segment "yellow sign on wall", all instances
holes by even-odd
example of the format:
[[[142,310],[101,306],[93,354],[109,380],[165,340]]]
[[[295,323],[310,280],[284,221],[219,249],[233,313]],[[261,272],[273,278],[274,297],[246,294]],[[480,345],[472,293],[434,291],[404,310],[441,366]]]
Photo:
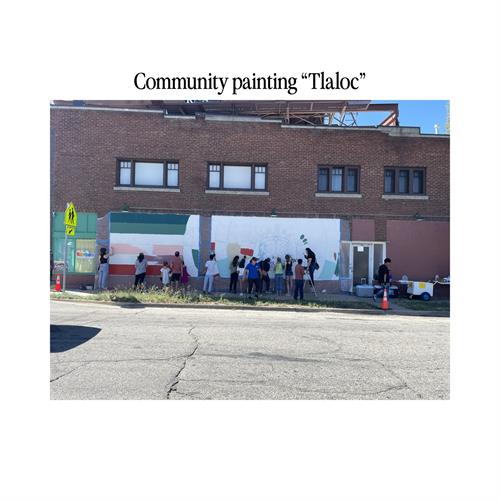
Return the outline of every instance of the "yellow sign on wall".
[[[75,234],[75,227],[73,226],[66,226],[66,234],[70,236],[74,236]]]
[[[71,226],[76,227],[78,218],[77,217],[77,213],[75,208],[72,202],[68,205],[68,206],[65,212],[65,218],[64,222],[66,226]]]

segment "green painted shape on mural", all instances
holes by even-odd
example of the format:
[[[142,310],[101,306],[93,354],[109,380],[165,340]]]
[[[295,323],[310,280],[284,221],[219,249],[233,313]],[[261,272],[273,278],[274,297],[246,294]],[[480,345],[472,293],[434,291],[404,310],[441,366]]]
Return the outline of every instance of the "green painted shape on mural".
[[[192,255],[195,266],[198,271],[199,271],[199,250],[197,249],[192,249]]]
[[[123,212],[114,212],[110,214],[110,224],[117,223],[144,224],[161,224],[186,225],[189,219],[190,215],[167,214],[135,213]]]
[[[330,280],[333,278],[335,265],[333,261],[325,260],[320,270],[320,275],[315,277],[317,278],[315,279],[322,280]]]
[[[140,234],[151,234],[158,235],[156,234],[173,235],[184,235],[186,230],[186,225],[176,224],[139,223],[130,223],[117,222],[111,223],[110,230],[111,233]]]

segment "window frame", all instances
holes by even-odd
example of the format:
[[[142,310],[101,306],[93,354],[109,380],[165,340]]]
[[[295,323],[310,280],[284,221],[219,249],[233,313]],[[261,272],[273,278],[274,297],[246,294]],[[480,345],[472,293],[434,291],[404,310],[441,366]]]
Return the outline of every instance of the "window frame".
[[[173,159],[162,160],[158,159],[130,158],[125,158],[121,157],[116,159],[116,171],[115,186],[118,187],[141,188],[154,189],[178,189],[181,183],[180,172],[180,164],[179,160]],[[136,184],[135,179],[136,163],[161,163],[163,166],[163,185],[148,185]],[[130,184],[121,184],[120,182],[121,162],[130,162],[131,164]],[[168,164],[177,164],[177,185],[168,185]]]
[[[212,191],[235,191],[258,192],[268,192],[268,186],[269,166],[265,163],[256,163],[230,162],[210,161],[207,162],[206,179],[206,189]],[[251,167],[251,188],[224,188],[224,174],[225,166],[246,167]],[[255,188],[255,176],[257,167],[265,167],[265,185],[263,189],[259,189]],[[214,166],[216,165],[220,167],[219,176],[219,188],[210,187],[210,166]]]
[[[317,180],[316,193],[322,193],[355,195],[361,193],[361,169],[360,165],[329,165],[321,164],[317,166]],[[357,182],[356,191],[347,191],[347,177],[349,168],[357,171]],[[332,183],[332,173],[333,169],[342,169],[341,191],[334,191]],[[325,169],[329,172],[327,177],[328,183],[328,190],[320,190],[320,171]]]
[[[383,176],[383,194],[386,195],[409,196],[426,196],[427,194],[426,184],[427,180],[427,173],[425,167],[392,166],[385,166]],[[413,176],[415,171],[422,172],[422,192],[418,193],[413,191]],[[399,187],[400,171],[408,171],[408,192],[400,192]],[[394,171],[394,191],[389,192],[385,190],[385,177],[387,171]]]

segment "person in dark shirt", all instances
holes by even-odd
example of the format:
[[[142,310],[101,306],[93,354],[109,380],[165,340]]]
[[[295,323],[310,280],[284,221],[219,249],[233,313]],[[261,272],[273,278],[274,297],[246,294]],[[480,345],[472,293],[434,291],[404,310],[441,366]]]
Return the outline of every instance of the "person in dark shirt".
[[[270,272],[270,258],[266,258],[265,260],[261,262],[261,286],[263,289],[263,283],[267,284],[266,285],[266,289],[265,293],[269,293],[270,285],[269,270]]]
[[[388,266],[391,262],[391,258],[384,258],[384,264],[380,265],[378,270],[377,279],[382,288],[378,292],[374,293],[373,297],[374,301],[378,296],[378,298],[382,297],[385,288],[389,288],[390,286],[391,277],[390,270]]]
[[[309,248],[307,248],[306,247],[304,256],[305,256],[307,264],[307,267],[309,274],[311,282],[314,286],[314,272],[318,269],[316,257],[315,253]]]

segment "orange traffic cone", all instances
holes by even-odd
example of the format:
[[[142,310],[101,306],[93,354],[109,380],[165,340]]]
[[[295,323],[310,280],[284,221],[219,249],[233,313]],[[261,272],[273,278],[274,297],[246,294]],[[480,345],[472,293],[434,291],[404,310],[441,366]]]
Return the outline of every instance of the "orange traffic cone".
[[[56,292],[60,292],[61,290],[60,276],[61,275],[57,274],[56,279],[55,290]]]
[[[389,308],[389,302],[388,298],[387,289],[388,288],[384,287],[384,291],[382,300],[381,305],[381,309],[384,310],[388,310]]]

